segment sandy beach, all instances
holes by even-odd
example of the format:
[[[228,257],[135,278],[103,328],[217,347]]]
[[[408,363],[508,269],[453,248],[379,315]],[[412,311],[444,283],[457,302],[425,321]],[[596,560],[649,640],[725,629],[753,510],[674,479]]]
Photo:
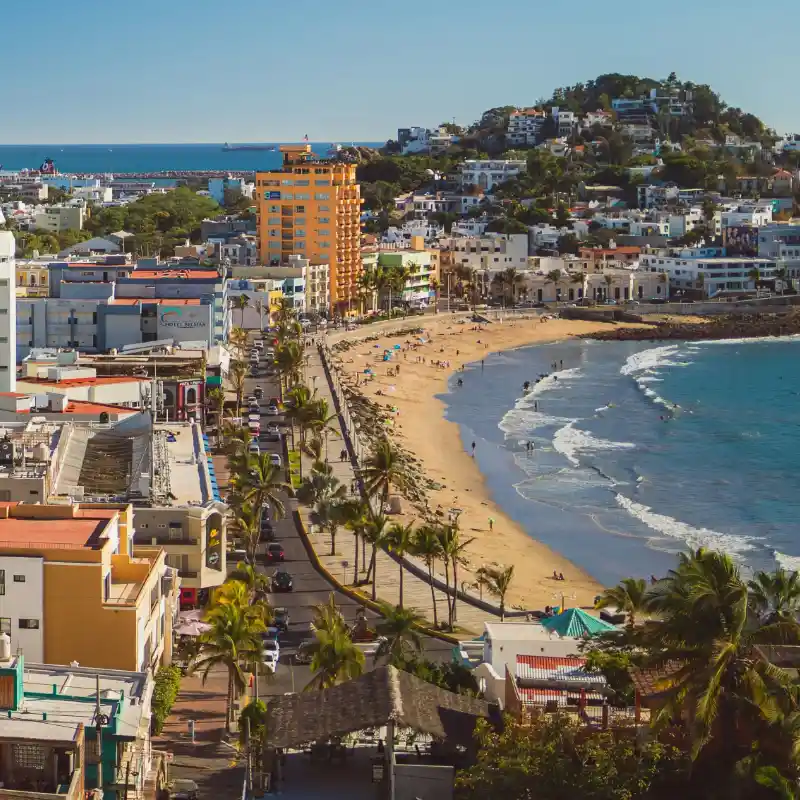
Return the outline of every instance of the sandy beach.
[[[359,389],[371,400],[399,410],[390,436],[419,459],[426,475],[443,487],[428,492],[429,509],[449,510],[453,506],[463,510],[458,521],[464,536],[476,539],[468,546],[465,573],[470,573],[483,565],[515,565],[515,579],[506,605],[535,610],[552,604],[560,591],[574,599],[568,604],[590,606],[601,587],[590,575],[535,539],[494,504],[476,463],[462,443],[458,425],[444,418],[445,404],[435,396],[446,391],[448,378],[464,364],[478,362],[488,354],[529,345],[554,341],[609,328],[607,323],[565,320],[513,319],[476,328],[473,322],[458,323],[451,315],[441,315],[420,321],[426,343],[385,363],[381,359],[382,350],[405,345],[410,336],[381,335],[378,342],[362,342],[337,355],[337,364],[349,383],[371,366],[377,377]],[[421,517],[418,509],[404,507],[406,522]],[[355,340],[378,333],[377,329],[344,335]],[[387,375],[388,367],[400,366],[398,375]],[[564,582],[553,579],[553,572],[564,574]],[[446,362],[448,366],[436,366],[433,362]],[[464,574],[463,580],[470,580],[472,574]],[[341,336],[332,336],[331,345]]]

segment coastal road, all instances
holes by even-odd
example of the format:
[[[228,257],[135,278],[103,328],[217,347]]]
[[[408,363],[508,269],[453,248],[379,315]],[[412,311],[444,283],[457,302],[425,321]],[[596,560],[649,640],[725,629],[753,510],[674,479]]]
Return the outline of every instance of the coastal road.
[[[273,679],[264,687],[259,687],[262,694],[278,694],[301,690],[309,682],[311,675],[308,666],[293,664],[293,658],[298,646],[311,636],[310,627],[316,605],[327,602],[331,593],[335,593],[337,603],[347,622],[352,625],[361,606],[346,595],[335,590],[312,565],[292,516],[297,507],[297,501],[283,495],[287,513],[285,519],[274,521],[275,540],[283,545],[286,560],[282,566],[293,576],[293,592],[271,594],[270,599],[274,606],[288,609],[290,620],[289,629],[280,639],[280,657],[278,669]],[[263,387],[262,414],[269,399],[279,394],[277,379],[264,375],[266,360],[261,360],[258,377],[247,379],[245,387],[245,398],[253,393],[257,385]],[[426,635],[423,640],[425,658],[440,662],[451,661],[452,645]],[[261,442],[261,451],[284,454],[282,442]],[[283,417],[262,416],[262,428],[273,421],[283,422]],[[271,575],[277,568],[272,565],[260,565],[259,570]],[[366,663],[368,670],[373,665],[369,656]],[[377,619],[376,615],[368,611],[369,619]]]

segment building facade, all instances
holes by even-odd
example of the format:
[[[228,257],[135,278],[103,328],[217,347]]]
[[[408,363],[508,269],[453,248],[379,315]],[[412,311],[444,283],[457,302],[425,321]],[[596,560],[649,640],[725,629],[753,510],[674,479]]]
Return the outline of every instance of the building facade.
[[[466,160],[459,167],[460,174],[459,179],[462,187],[475,186],[486,192],[490,192],[497,186],[507,181],[526,170],[527,166],[526,162],[522,160]]]
[[[331,304],[342,308],[357,297],[357,280],[361,271],[360,236],[361,197],[354,164],[316,159],[309,145],[280,147],[284,159],[282,169],[271,172],[256,173],[259,248],[262,263],[275,266],[286,263],[290,255],[302,255],[313,264],[328,264]]]
[[[8,231],[0,231],[0,392],[15,392],[16,380],[16,305],[15,240],[13,234]]]

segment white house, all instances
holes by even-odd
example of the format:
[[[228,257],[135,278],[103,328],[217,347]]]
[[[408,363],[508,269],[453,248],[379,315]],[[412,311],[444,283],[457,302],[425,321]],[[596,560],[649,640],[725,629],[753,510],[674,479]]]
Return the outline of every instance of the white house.
[[[507,181],[526,170],[527,166],[526,161],[522,160],[466,160],[459,166],[460,176],[460,183],[462,187],[476,185],[486,192],[490,192],[497,186]]]
[[[586,114],[582,121],[582,129],[590,129],[596,125],[607,127],[613,123],[613,115],[611,111],[597,110]]]
[[[507,143],[512,146],[526,145],[531,146],[538,143],[546,116],[545,111],[534,108],[527,108],[512,112],[509,117],[506,138]]]
[[[11,231],[0,231],[0,392],[14,392],[16,388],[16,307],[15,268],[15,239]]]

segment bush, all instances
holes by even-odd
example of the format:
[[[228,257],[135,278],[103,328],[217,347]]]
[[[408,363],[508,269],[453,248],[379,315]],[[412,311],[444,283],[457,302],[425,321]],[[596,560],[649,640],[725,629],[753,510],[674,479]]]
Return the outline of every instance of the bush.
[[[152,733],[157,736],[161,733],[164,723],[170,712],[179,691],[181,674],[180,670],[177,666],[172,665],[161,668],[156,675],[152,703]]]

